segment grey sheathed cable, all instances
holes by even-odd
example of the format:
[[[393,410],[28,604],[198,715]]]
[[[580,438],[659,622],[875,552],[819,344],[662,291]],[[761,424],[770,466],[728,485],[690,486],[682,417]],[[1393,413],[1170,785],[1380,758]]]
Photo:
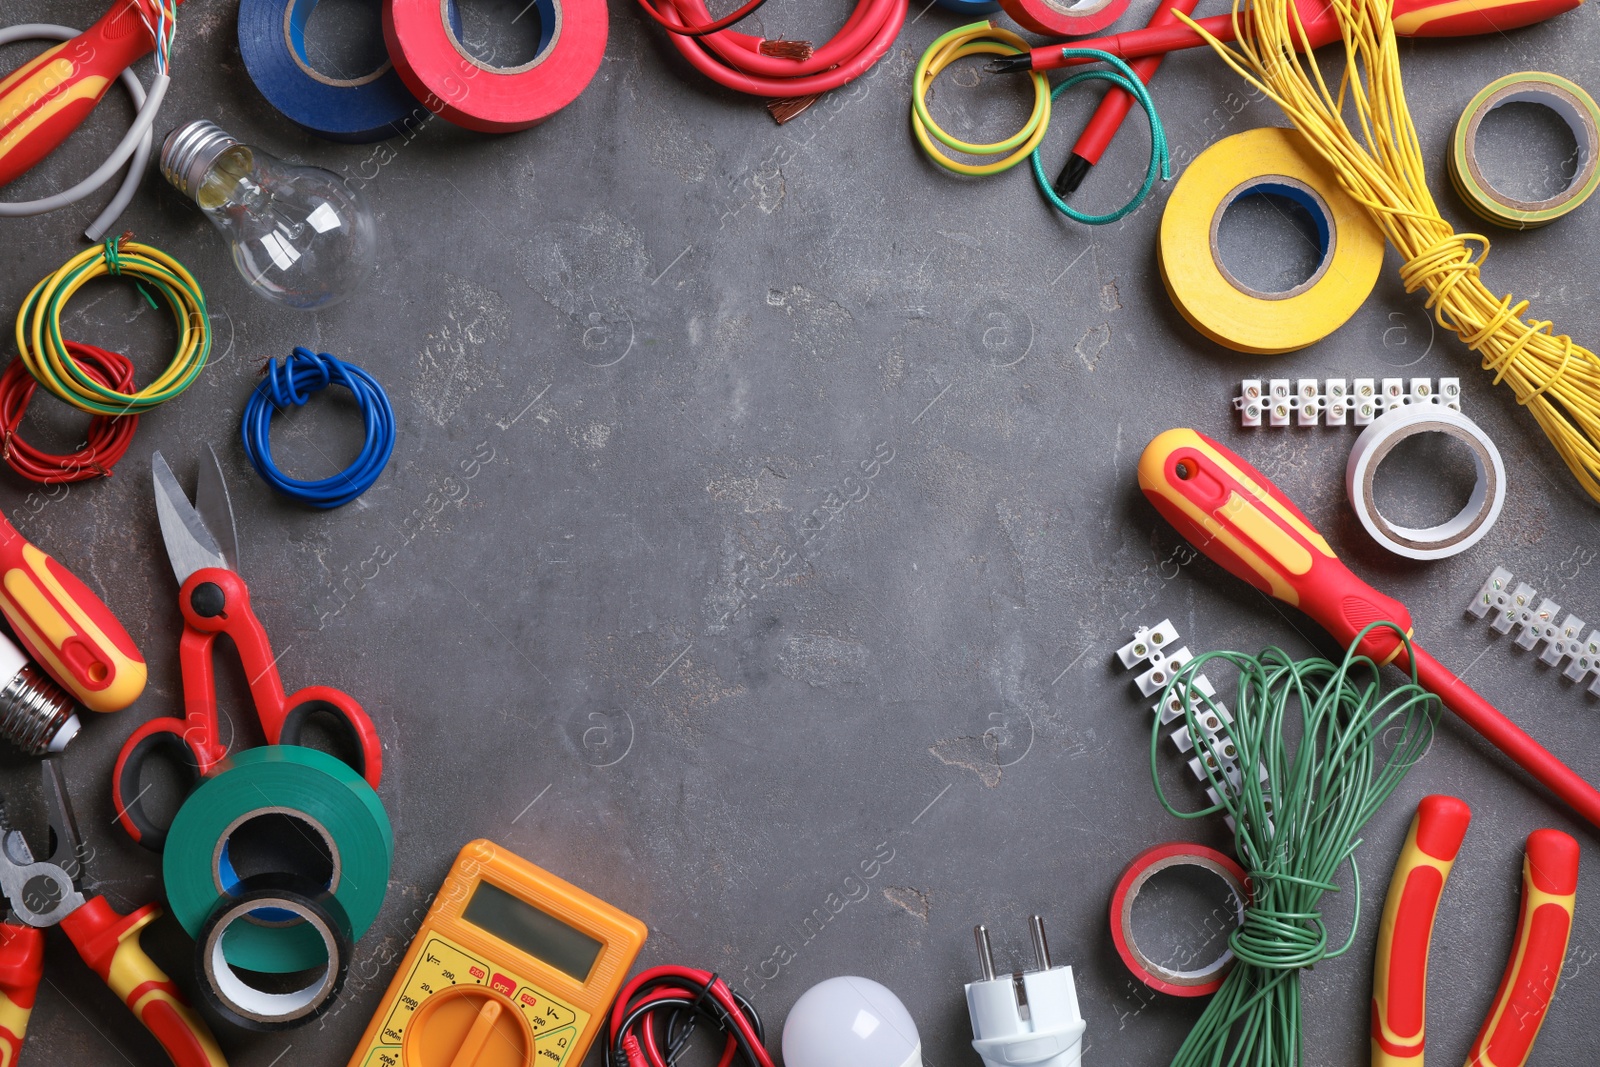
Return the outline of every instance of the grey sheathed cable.
[[[102,186],[132,157],[132,163],[115,197],[84,233],[90,241],[100,241],[115,223],[135,195],[147,165],[153,142],[151,129],[171,80],[166,73],[157,73],[148,95],[132,70],[124,70],[120,76],[138,108],[136,117],[116,149],[93,173],[71,188],[37,200],[18,203],[0,203],[0,217],[25,217],[47,213],[83,200]],[[34,39],[71,40],[81,32],[58,24],[19,24],[0,30],[0,45]]]

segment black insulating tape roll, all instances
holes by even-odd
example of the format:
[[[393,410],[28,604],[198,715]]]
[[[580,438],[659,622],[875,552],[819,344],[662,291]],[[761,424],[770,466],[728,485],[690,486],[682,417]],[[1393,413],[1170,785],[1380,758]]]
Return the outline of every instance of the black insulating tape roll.
[[[195,968],[202,1004],[218,1018],[238,1028],[255,1031],[279,1031],[303,1025],[323,1015],[338,998],[346,978],[353,947],[351,924],[343,906],[328,889],[301,875],[273,873],[248,877],[219,899],[201,927],[196,940]],[[291,925],[309,927],[320,937],[327,951],[327,965],[290,975],[242,973],[228,963],[223,951],[228,930],[238,922],[267,927]],[[245,974],[271,983],[272,989],[261,989],[246,979]]]

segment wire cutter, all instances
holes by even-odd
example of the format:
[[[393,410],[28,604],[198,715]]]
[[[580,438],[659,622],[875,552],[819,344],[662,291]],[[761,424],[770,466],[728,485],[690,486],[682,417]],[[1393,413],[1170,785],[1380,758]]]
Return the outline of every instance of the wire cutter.
[[[180,586],[179,605],[184,622],[179,651],[184,700],[184,717],[161,717],[145,722],[124,743],[113,771],[113,794],[118,820],[134,840],[155,851],[164,848],[167,827],[158,825],[142,807],[141,775],[148,759],[158,755],[187,771],[190,787],[217,771],[229,748],[220,735],[212,652],[218,634],[226,634],[236,646],[267,744],[298,744],[302,729],[313,716],[325,716],[344,734],[347,761],[375,788],[381,779],[382,749],[376,730],[359,703],[344,692],[325,686],[310,686],[286,696],[267,634],[251,607],[248,587],[236,570],[237,542],[232,510],[219,462],[213,449],[201,462],[196,501],[192,505],[160,452],[153,453],[152,470],[157,511],[165,546]],[[227,549],[218,544],[217,534],[223,535]]]
[[[57,762],[43,760],[44,796],[53,846],[46,860],[36,860],[23,832],[10,826],[0,803],[0,889],[10,907],[0,931],[0,1066],[15,1067],[43,971],[44,928],[60,925],[83,959],[160,1042],[177,1067],[228,1067],[225,1059],[206,1023],[189,1007],[169,977],[144,953],[139,940],[142,929],[163,914],[159,906],[150,903],[125,916],[118,914],[101,894],[86,900],[81,888],[85,868],[83,847]]]

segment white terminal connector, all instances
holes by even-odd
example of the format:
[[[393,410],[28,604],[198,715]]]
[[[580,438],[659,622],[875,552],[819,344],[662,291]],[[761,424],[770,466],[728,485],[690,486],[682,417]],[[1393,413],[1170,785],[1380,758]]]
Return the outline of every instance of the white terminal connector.
[[[982,978],[965,986],[975,1050],[988,1067],[1080,1067],[1082,1056],[1082,1042],[1086,1026],[1079,1009],[1071,966],[1052,966],[1041,917],[1033,915],[1029,920],[1038,969],[997,977],[987,928],[980,924],[975,930]]]
[[[1326,379],[1321,385],[1314,379],[1241,380],[1240,395],[1232,403],[1240,413],[1241,425],[1248,427],[1268,426],[1367,425],[1386,412],[1405,406],[1434,404],[1460,411],[1460,378],[1441,377],[1436,388],[1431,379],[1384,378],[1379,382],[1370,378],[1357,378],[1350,384],[1344,379]]]
[[[1538,644],[1544,646],[1539,655],[1541,662],[1553,667],[1570,659],[1562,673],[1570,681],[1580,683],[1591,674],[1596,675],[1587,688],[1590,694],[1600,697],[1600,629],[1591,629],[1585,637],[1586,622],[1570,612],[1557,624],[1563,608],[1524,582],[1515,582],[1514,574],[1502,567],[1496,567],[1467,608],[1468,613],[1480,619],[1487,618],[1493,631],[1504,634],[1517,630],[1514,642],[1519,648],[1532,651]]]

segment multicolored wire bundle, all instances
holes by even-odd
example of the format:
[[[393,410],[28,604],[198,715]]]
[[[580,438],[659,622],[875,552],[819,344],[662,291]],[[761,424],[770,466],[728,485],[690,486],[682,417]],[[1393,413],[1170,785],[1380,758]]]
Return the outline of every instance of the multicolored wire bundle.
[[[775,1067],[766,1050],[763,1023],[753,1006],[712,972],[677,966],[663,966],[649,969],[634,977],[621,991],[611,1011],[604,1067],[667,1067],[676,1062],[697,1024],[704,1022],[727,1037],[717,1067],[730,1067],[736,1061],[744,1067]]]
[[[319,354],[298,346],[284,363],[269,362],[263,379],[248,398],[241,422],[241,438],[248,460],[263,480],[279,493],[316,508],[331,509],[353,501],[374,484],[388,462],[395,443],[395,414],[385,391],[365,370],[326,353]],[[306,404],[311,395],[333,385],[340,385],[352,394],[361,412],[365,431],[363,446],[356,459],[340,473],[314,481],[294,480],[281,473],[272,458],[270,431],[273,414]]]
[[[189,271],[162,250],[116,236],[77,255],[34,287],[21,307],[16,322],[16,341],[22,362],[30,374],[49,392],[79,409],[98,415],[119,416],[145,412],[175,397],[191,385],[205,365],[211,349],[211,333],[204,293]],[[146,285],[158,292],[173,315],[180,333],[174,359],[157,379],[142,390],[134,391],[108,384],[76,363],[61,330],[61,314],[68,300],[90,280],[107,276],[132,278],[154,308],[156,304]]]
[[[1533,415],[1586,493],[1600,502],[1600,356],[1554,330],[1552,321],[1524,318],[1530,302],[1492,293],[1479,276],[1491,243],[1482,234],[1459,234],[1443,219],[1428,188],[1422,151],[1403,90],[1390,0],[1329,0],[1342,36],[1348,66],[1335,94],[1315,63],[1299,54],[1307,35],[1297,6],[1289,0],[1254,0],[1247,6],[1236,4],[1233,15],[1239,30],[1236,50],[1206,36],[1224,62],[1277,103],[1339,177],[1341,185],[1366,207],[1402,257],[1401,277],[1408,291],[1425,289],[1437,322],[1462,340]],[[1359,135],[1344,118],[1348,106]]]
[[[713,19],[703,0],[638,0],[645,13],[669,31],[671,41],[689,63],[717,83],[738,92],[772,98],[767,108],[781,125],[806,110],[820,94],[842,86],[870,69],[889,49],[905,21],[909,0],[859,0],[843,28],[823,46],[815,48],[807,42],[767,39],[727,28],[756,11],[766,0],[753,0],[723,19]]]
[[[1405,660],[1412,662],[1410,636],[1398,625],[1378,621],[1362,630],[1339,663],[1316,657],[1298,660],[1273,647],[1258,656],[1217,651],[1194,657],[1175,674],[1163,694],[1162,703],[1180,702],[1218,801],[1200,811],[1178,811],[1164,791],[1159,774],[1162,720],[1155,716],[1151,736],[1151,772],[1160,802],[1175,816],[1192,820],[1223,812],[1233,818],[1236,856],[1249,875],[1252,899],[1229,944],[1238,960],[1172,1061],[1174,1067],[1215,1067],[1220,1064],[1299,1064],[1301,1036],[1300,971],[1346,952],[1354,941],[1362,903],[1359,871],[1353,859],[1361,830],[1431,744],[1439,700],[1419,685],[1413,668],[1411,680],[1384,693],[1380,665],[1354,651],[1373,629],[1391,628],[1405,647]],[[1355,914],[1345,943],[1334,949],[1319,909],[1323,894],[1340,890],[1335,878],[1347,861],[1351,864]],[[1231,724],[1216,738],[1201,726],[1201,717],[1221,715],[1209,682],[1195,683],[1210,665],[1233,667],[1239,677]],[[1219,770],[1232,764],[1239,768],[1236,782]]]
[[[1063,56],[1110,64],[1111,69],[1093,69],[1074,74],[1051,90],[1043,71],[1030,72],[1035,94],[1034,107],[1025,125],[1011,136],[993,143],[970,143],[954,137],[935,122],[927,107],[927,97],[938,74],[958,59],[984,54],[1006,56],[1028,54],[1032,46],[1016,34],[984,20],[954,29],[939,37],[922,56],[914,75],[911,121],[914,135],[932,161],[952,173],[973,176],[995,175],[1030,159],[1036,182],[1052,208],[1077,221],[1096,226],[1117,221],[1140,207],[1158,178],[1170,179],[1170,160],[1164,130],[1153,101],[1142,81],[1125,62],[1107,52],[1091,49],[1063,49]],[[1105,80],[1131,94],[1150,120],[1151,156],[1143,183],[1128,202],[1112,212],[1096,215],[1080,212],[1065,203],[1045,174],[1039,147],[1050,124],[1053,101],[1070,89],[1088,80]],[[953,158],[936,147],[935,141],[957,152],[980,157],[1003,156],[987,163],[970,163]]]

